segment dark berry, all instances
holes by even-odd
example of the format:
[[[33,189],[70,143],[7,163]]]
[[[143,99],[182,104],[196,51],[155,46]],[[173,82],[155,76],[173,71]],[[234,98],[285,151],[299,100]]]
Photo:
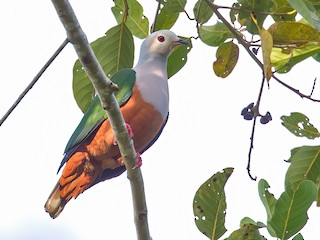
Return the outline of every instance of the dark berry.
[[[266,116],[262,116],[260,119],[260,123],[262,124],[266,124],[270,121],[268,117]]]
[[[241,111],[241,115],[243,116],[245,120],[252,120],[254,117],[254,104],[253,102],[251,103]]]
[[[252,120],[254,116],[254,112],[252,111],[248,112],[247,114],[243,115],[244,119],[247,120]]]
[[[270,122],[272,120],[272,116],[271,116],[270,112],[267,112],[265,116],[269,119]]]
[[[253,102],[251,103],[247,106],[247,108],[252,110],[254,106],[254,103]]]
[[[258,53],[259,48],[253,48],[252,51],[256,56]]]
[[[249,112],[247,107],[245,107],[241,112],[242,117],[243,116],[247,114]]]

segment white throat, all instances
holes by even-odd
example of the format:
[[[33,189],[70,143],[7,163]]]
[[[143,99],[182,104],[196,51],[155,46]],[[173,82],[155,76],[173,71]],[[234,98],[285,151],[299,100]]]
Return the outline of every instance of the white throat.
[[[136,67],[132,68],[136,71],[136,83],[139,90],[143,99],[150,104],[154,106],[155,110],[159,112],[163,118],[167,117],[169,110],[169,96],[167,74],[166,65],[167,65],[166,61],[163,61],[159,59],[152,59],[154,60],[147,61],[143,63],[139,62]]]

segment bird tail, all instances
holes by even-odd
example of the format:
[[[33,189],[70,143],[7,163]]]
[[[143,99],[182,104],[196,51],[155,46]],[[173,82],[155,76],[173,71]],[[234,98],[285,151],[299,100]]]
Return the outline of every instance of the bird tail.
[[[63,199],[61,198],[60,193],[60,186],[59,182],[58,182],[51,193],[46,203],[45,204],[45,211],[49,213],[49,214],[53,219],[59,216],[67,202]]]
[[[51,193],[45,205],[45,210],[49,213],[52,218],[57,218],[64,208],[67,203],[71,198],[75,198],[84,191],[91,186],[98,176],[100,172],[98,165],[93,165],[87,158],[84,152],[77,152],[68,160],[60,178],[58,182]]]

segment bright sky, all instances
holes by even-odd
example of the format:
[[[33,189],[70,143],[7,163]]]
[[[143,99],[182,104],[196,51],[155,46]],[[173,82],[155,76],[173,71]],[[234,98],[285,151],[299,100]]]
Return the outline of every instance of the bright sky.
[[[251,102],[256,101],[261,80],[260,70],[241,47],[240,61],[233,73],[226,79],[219,79],[213,74],[212,63],[215,58],[215,49],[206,46],[198,40],[193,42],[194,48],[188,56],[189,60],[185,68],[170,80],[170,119],[161,137],[155,145],[143,155],[143,172],[149,216],[149,226],[153,239],[208,239],[195,227],[192,205],[194,195],[200,185],[215,173],[227,167],[234,167],[235,169],[226,186],[227,202],[226,237],[239,227],[240,220],[247,215],[257,221],[266,221],[266,213],[257,193],[257,182],[251,181],[245,172],[252,124],[244,120],[240,114],[241,110]],[[101,239],[136,239],[130,188],[125,174],[117,178],[97,185],[74,200],[70,201],[61,215],[53,221],[42,207],[58,179],[56,172],[61,160],[65,145],[80,120],[82,115],[73,98],[71,85],[73,65],[77,55],[69,44],[14,112],[0,128],[1,166],[0,239],[12,240],[27,239],[37,240],[43,239],[78,240]],[[0,16],[0,60],[1,70],[0,93],[0,116],[2,116],[65,38],[65,31],[57,16],[51,1],[22,1],[12,0],[2,4]],[[317,145],[319,142],[295,137],[281,126],[280,117],[294,111],[303,112],[316,127],[320,128],[320,118],[319,105],[300,98],[272,80],[269,88],[263,93],[261,112],[271,111],[273,121],[266,125],[257,124],[252,164],[252,174],[267,180],[271,186],[270,190],[278,198],[284,189],[284,175],[289,165],[282,160],[289,158],[291,148],[303,145]],[[116,23],[111,12],[112,1],[99,0],[95,1],[70,1],[90,42],[101,36]],[[292,69],[289,74],[279,77],[306,94],[311,91],[314,77],[319,77],[318,65],[312,59]],[[309,212],[309,222],[302,232],[306,240],[320,235],[320,215],[314,204]],[[186,17],[181,13],[181,21],[173,30],[177,35],[186,36],[196,35],[195,22],[186,27]],[[156,2],[144,0],[145,12],[151,23],[156,7]],[[187,7],[190,15],[195,1],[189,1]],[[142,41],[135,39],[138,50]],[[317,83],[316,90],[319,99],[319,88]]]

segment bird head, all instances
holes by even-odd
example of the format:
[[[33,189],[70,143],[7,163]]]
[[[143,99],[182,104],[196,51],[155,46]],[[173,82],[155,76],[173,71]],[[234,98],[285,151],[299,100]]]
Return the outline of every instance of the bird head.
[[[142,44],[140,52],[140,58],[146,59],[151,57],[153,58],[158,56],[162,58],[167,58],[175,46],[182,45],[180,44],[188,45],[190,44],[186,41],[178,37],[176,34],[169,30],[160,30],[153,33],[146,38]]]

